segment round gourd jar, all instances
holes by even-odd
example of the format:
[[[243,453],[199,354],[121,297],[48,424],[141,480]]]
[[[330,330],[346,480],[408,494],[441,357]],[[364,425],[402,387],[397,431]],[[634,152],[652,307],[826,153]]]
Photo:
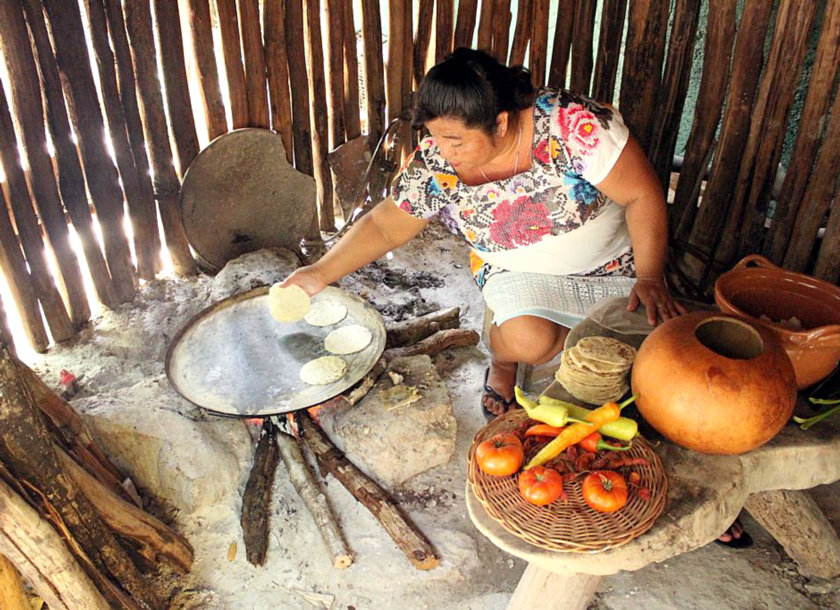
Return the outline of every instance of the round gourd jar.
[[[656,430],[678,445],[704,453],[719,454],[741,454],[764,444],[779,432],[792,415],[796,399],[796,383],[792,364],[774,333],[745,319],[731,315],[705,312],[695,312],[666,321],[649,335],[640,347],[633,366],[631,381],[639,412]]]

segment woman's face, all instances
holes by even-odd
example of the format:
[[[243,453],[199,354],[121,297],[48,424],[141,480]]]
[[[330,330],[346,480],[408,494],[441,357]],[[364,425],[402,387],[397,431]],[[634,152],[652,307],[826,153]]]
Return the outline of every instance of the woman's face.
[[[478,128],[467,127],[461,119],[455,118],[439,117],[426,122],[425,125],[434,139],[439,148],[441,156],[455,168],[472,169],[480,166],[490,161],[497,153],[496,140],[484,131]]]

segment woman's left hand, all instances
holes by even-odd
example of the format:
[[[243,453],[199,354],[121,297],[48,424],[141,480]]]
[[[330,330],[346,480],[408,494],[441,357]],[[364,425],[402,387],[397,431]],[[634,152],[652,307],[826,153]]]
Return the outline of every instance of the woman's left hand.
[[[688,312],[681,303],[674,300],[667,287],[663,278],[638,278],[630,294],[627,311],[635,311],[640,304],[644,306],[648,321],[653,327],[656,323],[657,317],[664,321]]]

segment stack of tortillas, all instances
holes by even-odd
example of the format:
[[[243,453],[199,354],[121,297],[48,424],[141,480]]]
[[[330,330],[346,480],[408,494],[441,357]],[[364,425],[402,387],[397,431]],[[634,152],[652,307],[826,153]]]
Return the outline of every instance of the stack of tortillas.
[[[565,350],[561,357],[561,365],[555,373],[556,380],[574,397],[585,402],[598,405],[621,398],[629,388],[628,375],[637,351],[631,346],[610,337],[592,336],[583,338],[574,346]]]

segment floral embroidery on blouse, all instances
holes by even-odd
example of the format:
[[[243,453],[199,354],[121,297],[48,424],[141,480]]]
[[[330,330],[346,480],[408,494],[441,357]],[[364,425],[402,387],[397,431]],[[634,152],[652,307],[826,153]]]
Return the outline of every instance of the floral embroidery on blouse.
[[[531,168],[512,177],[476,186],[465,185],[449,163],[441,157],[433,138],[424,138],[395,179],[391,188],[391,196],[401,209],[417,217],[427,218],[445,209],[467,241],[478,251],[503,251],[536,243],[549,235],[557,235],[577,229],[586,222],[597,217],[609,200],[593,186],[609,174],[628,137],[628,132],[618,112],[609,107],[566,91],[543,89],[538,92],[534,105],[534,133]]]

